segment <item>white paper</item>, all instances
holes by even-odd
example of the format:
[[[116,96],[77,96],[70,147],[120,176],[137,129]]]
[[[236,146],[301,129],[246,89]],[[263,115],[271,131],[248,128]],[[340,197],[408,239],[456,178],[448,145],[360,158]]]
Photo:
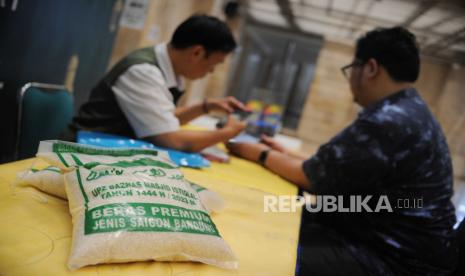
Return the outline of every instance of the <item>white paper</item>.
[[[120,22],[120,26],[133,29],[137,29],[139,30],[144,28],[146,16],[149,5],[149,0],[127,0],[124,7],[123,12],[121,16]]]

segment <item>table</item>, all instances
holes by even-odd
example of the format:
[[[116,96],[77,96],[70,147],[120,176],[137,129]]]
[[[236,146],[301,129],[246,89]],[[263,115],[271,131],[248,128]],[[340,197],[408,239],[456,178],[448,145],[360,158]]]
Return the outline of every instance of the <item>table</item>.
[[[71,273],[66,267],[71,241],[71,219],[66,201],[45,194],[31,187],[12,188],[17,172],[29,168],[38,159],[31,159],[0,165],[0,275],[110,275],[259,275],[294,275],[296,261],[301,209],[294,213],[263,213],[263,196],[268,194],[283,195],[294,195],[298,192],[295,186],[261,167],[248,161],[232,157],[229,164],[212,163],[212,167],[201,170],[182,168],[186,178],[217,192],[225,199],[226,207],[224,211],[218,214],[213,214],[212,218],[223,237],[231,247],[239,260],[239,269],[234,271],[224,270],[211,266],[197,263],[151,262],[138,262],[123,264],[111,264],[86,267]]]

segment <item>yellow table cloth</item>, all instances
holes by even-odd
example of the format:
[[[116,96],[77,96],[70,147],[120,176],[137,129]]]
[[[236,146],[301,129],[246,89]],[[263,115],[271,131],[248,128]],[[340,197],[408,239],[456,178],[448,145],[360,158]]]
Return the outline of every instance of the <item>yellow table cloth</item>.
[[[71,232],[72,226],[67,201],[48,195],[30,187],[17,187],[12,189],[17,172],[29,168],[38,159],[31,159],[0,165],[0,217],[1,221],[0,234],[0,275],[98,275],[249,275],[294,275],[297,253],[297,249],[301,209],[294,213],[263,213],[263,196],[267,194],[286,195],[294,195],[298,192],[295,186],[255,164],[233,157],[229,164],[212,163],[211,167],[200,170],[183,168],[186,178],[217,192],[223,197],[226,203],[226,209],[218,214],[213,214],[212,218],[223,237],[232,248],[239,261],[239,269],[230,271],[203,264],[190,262],[185,263],[165,262],[138,262],[122,264],[111,264],[86,267],[73,272],[69,271],[66,265],[71,244]]]

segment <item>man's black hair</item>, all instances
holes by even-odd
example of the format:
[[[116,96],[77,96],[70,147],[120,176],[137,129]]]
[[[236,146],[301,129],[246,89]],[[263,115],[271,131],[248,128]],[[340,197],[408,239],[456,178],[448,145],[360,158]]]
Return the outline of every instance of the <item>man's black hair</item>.
[[[218,19],[218,18],[206,15],[201,15],[197,14],[190,17],[177,27],[173,35],[170,43],[173,48],[178,49],[184,49],[196,45],[200,45],[205,48],[207,56],[213,52],[219,51],[224,53],[228,53],[234,50],[236,46],[236,43],[230,30],[226,24]]]
[[[406,29],[401,27],[395,27],[391,28],[378,28],[367,33],[357,41],[355,58],[363,63],[367,62],[371,58],[375,59],[378,63],[384,67],[393,80],[400,82],[412,82],[416,81],[419,75],[420,67],[420,63],[419,50],[414,35]]]

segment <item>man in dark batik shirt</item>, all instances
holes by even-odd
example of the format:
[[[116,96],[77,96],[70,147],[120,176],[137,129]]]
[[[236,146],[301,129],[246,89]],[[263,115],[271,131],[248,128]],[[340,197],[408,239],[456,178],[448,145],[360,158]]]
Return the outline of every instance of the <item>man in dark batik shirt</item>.
[[[401,27],[387,29],[377,29],[368,33],[357,41],[355,57],[352,63],[342,68],[344,74],[348,79],[355,101],[364,108],[354,122],[327,143],[321,146],[316,154],[308,160],[286,150],[269,137],[262,137],[263,144],[228,144],[229,149],[238,155],[250,160],[262,163],[267,168],[313,194],[322,195],[341,195],[345,199],[353,195],[370,195],[377,199],[386,195],[393,211],[350,213],[320,213],[309,216],[312,222],[303,225],[301,231],[302,251],[298,275],[444,275],[454,271],[456,264],[457,252],[453,227],[455,220],[454,208],[451,202],[453,181],[452,167],[446,140],[439,125],[418,93],[411,85],[418,78],[420,66],[419,54],[414,35]],[[406,201],[421,201],[422,205],[406,208],[400,204]]]

